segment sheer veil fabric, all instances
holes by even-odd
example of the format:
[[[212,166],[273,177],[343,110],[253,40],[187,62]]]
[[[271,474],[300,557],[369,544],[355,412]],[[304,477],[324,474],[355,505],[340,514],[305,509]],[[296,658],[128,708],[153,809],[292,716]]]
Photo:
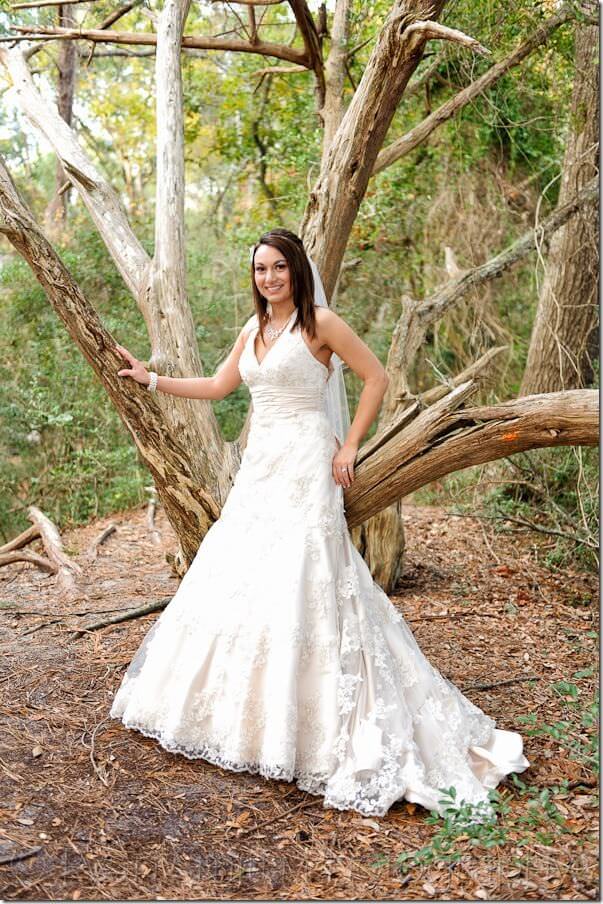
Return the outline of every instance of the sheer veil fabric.
[[[337,354],[333,352],[330,360],[333,370],[327,382],[325,401],[327,416],[339,441],[343,445],[350,426],[350,415],[343,371],[344,362]],[[328,307],[325,290],[317,266],[311,257],[307,254],[314,278],[314,301],[316,306],[323,307]]]
[[[345,516],[343,488],[332,479],[332,460],[338,445],[337,429],[326,410],[330,369],[317,359],[294,322],[292,327],[282,331],[260,363],[254,349],[259,324],[252,317],[238,367],[253,401],[248,437],[239,469],[220,516],[207,533],[176,594],[140,643],[118,688],[110,710],[111,717],[157,741],[169,752],[206,760],[228,770],[258,773],[268,779],[294,780],[299,788],[322,797],[324,806],[382,817],[397,800],[408,799],[443,814],[441,789],[456,787],[456,800],[488,806],[488,794],[506,774],[529,767],[519,733],[499,727],[426,659],[404,618],[375,581],[350,536]]]

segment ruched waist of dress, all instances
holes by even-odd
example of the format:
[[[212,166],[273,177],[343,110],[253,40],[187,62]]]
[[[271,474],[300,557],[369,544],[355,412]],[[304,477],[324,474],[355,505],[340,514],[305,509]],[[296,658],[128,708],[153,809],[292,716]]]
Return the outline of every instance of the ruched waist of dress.
[[[317,393],[316,390],[309,392],[307,388],[301,387],[285,387],[281,385],[273,387],[263,386],[254,388],[251,393],[253,408],[253,414],[260,417],[267,416],[271,418],[290,418],[305,412],[325,413],[325,399],[323,393]]]

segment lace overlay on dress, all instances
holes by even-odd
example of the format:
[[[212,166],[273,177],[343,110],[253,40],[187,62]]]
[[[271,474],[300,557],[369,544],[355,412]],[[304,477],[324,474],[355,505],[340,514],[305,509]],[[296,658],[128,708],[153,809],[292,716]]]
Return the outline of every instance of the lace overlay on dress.
[[[296,782],[299,788],[324,797],[324,806],[382,817],[396,800],[405,798],[441,812],[439,789],[455,786],[458,801],[481,802],[506,773],[527,768],[520,734],[502,730],[428,662],[403,618],[375,581],[351,540],[345,519],[343,491],[332,479],[331,462],[338,445],[323,407],[328,368],[316,359],[298,330],[283,332],[259,365],[253,349],[257,326],[251,327],[239,365],[242,378],[249,387],[253,406],[250,429],[241,464],[219,520],[211,527],[174,597],[146,635],[127,669],[112,705],[110,715],[158,742],[171,752],[205,760],[225,768]]]

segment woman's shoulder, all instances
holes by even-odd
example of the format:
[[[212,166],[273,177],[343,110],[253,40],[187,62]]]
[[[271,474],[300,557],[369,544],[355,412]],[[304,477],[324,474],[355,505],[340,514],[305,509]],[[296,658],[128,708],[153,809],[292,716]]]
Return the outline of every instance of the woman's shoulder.
[[[341,323],[342,320],[337,313],[328,307],[322,306],[316,306],[315,311],[315,320],[318,331],[324,334],[329,333],[331,329],[339,323]]]
[[[258,326],[258,318],[255,312],[244,324],[241,331],[244,335],[248,335],[250,331],[254,328]]]

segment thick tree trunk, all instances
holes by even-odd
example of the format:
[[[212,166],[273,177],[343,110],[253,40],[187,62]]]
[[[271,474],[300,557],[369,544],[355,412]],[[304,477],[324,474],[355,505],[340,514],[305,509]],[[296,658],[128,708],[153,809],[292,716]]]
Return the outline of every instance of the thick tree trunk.
[[[205,533],[219,516],[225,497],[213,492],[204,482],[204,473],[196,470],[189,450],[185,448],[178,433],[166,429],[165,417],[156,397],[143,387],[118,377],[117,372],[124,362],[115,349],[115,341],[106,330],[94,308],[90,305],[58,256],[42,234],[17,190],[0,157],[0,234],[4,234],[29,265],[45,291],[51,305],[94,370],[131,435],[145,464],[151,473],[167,515],[181,542],[185,560],[192,560]]]
[[[598,269],[598,211],[590,205],[558,231],[551,242],[520,395],[583,387],[592,381],[592,341],[597,331]],[[570,118],[570,126],[563,166],[559,200],[560,207],[588,182],[597,176],[599,122],[598,107],[599,102],[598,53],[599,31],[597,26],[582,23],[576,27],[575,46],[575,77]]]
[[[376,159],[408,81],[422,58],[426,37],[413,31],[411,26],[421,20],[438,18],[445,0],[434,0],[430,3],[421,3],[410,0],[397,0],[376,41],[375,46],[359,84],[328,149],[318,181],[311,192],[301,225],[300,233],[321,274],[327,298],[331,299],[349,236],[367,187]]]
[[[360,524],[352,528],[351,535],[353,542],[367,563],[373,578],[387,594],[393,593],[404,570],[405,534],[402,516],[403,510],[402,499],[397,501]]]

